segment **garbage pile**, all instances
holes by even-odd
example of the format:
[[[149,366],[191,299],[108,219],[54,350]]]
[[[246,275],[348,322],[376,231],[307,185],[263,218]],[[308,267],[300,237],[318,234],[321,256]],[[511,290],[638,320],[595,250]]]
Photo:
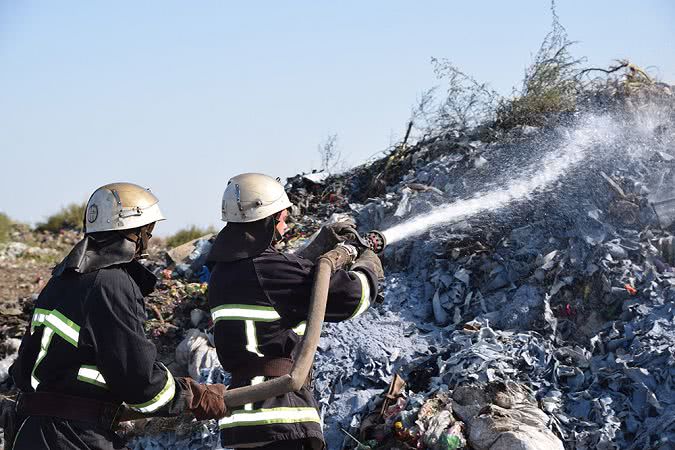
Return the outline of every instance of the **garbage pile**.
[[[675,229],[675,105],[670,97],[670,108],[613,111],[609,122],[618,126],[602,131],[613,138],[594,146],[584,160],[547,188],[530,193],[522,201],[438,226],[388,247],[383,256],[387,277],[384,288],[385,300],[354,320],[325,325],[315,364],[314,383],[329,449],[390,449],[667,449],[675,447]],[[291,231],[280,247],[294,249],[334,214],[352,214],[361,230],[385,229],[457,200],[502,187],[525,167],[534,167],[529,176],[585,118],[575,114],[555,128],[518,127],[497,142],[486,143],[467,132],[449,130],[411,146],[401,146],[382,159],[340,175],[304,174],[286,181],[293,204]],[[189,375],[209,383],[229,380],[216,359],[206,298],[208,272],[203,263],[213,236],[206,236],[178,248],[156,254],[147,264],[160,278],[157,291],[146,301],[148,334],[158,346],[163,361],[175,375]],[[216,423],[158,421],[130,426],[131,448],[219,448]],[[4,336],[0,357],[11,354],[15,342]],[[30,314],[30,304],[24,303],[19,316]]]
[[[298,247],[320,228],[324,220],[335,214],[340,214],[349,211],[349,204],[346,199],[346,187],[341,177],[330,176],[326,172],[316,171],[308,174],[300,174],[286,180],[286,187],[290,201],[293,203],[288,221],[289,229],[279,245],[279,250],[290,250]]]
[[[612,130],[618,137],[569,174],[553,190],[533,193],[525,202],[432,230],[384,251],[388,274],[384,305],[349,323],[327,324],[315,368],[317,394],[323,405],[329,447],[412,448],[463,448],[515,448],[671,448],[675,443],[673,376],[675,372],[675,321],[672,218],[666,205],[673,196],[674,117],[654,112],[651,128],[644,129],[644,116],[622,118],[623,130]],[[487,145],[455,131],[419,147],[395,153],[387,161],[360,168],[342,180],[363,203],[351,201],[349,205],[362,229],[384,229],[404,219],[433,210],[451,198],[462,197],[499,178],[494,166],[512,168],[533,157],[537,146],[566,134],[565,128],[549,130],[515,129],[509,141]],[[488,390],[497,383],[513,392],[528,392],[529,413],[508,414],[491,405],[494,422],[486,411],[476,417],[458,414],[462,389]],[[446,431],[457,421],[463,421],[456,444],[429,444],[429,426],[419,419],[425,402],[438,396],[448,398],[444,411],[453,409]],[[408,383],[395,415],[378,414],[387,432],[369,433],[370,421],[392,376],[398,371]],[[521,430],[535,422],[546,437],[523,436],[516,447],[513,434],[489,440],[476,429]],[[512,424],[494,425],[507,416]],[[383,189],[371,180],[386,180]],[[396,323],[397,334],[387,327]],[[444,153],[434,146],[446,145]],[[386,170],[397,174],[387,178]]]

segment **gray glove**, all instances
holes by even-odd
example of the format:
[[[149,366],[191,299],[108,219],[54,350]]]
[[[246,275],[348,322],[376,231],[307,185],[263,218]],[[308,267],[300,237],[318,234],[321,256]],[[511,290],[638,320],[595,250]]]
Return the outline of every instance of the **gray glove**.
[[[384,273],[382,265],[380,259],[373,251],[369,249],[365,249],[356,260],[352,266],[350,270],[356,270],[360,268],[367,270],[376,276],[378,282],[382,282],[384,279]]]
[[[297,251],[295,255],[314,261],[323,254],[333,249],[338,243],[346,241],[352,233],[355,237],[357,234],[354,222],[350,220],[337,222],[322,227],[316,237],[305,247]]]

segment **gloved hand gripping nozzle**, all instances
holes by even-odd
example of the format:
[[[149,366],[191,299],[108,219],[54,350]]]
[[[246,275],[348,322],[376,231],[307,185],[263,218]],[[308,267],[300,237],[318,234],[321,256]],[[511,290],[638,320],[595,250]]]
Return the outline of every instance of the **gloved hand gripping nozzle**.
[[[353,229],[343,235],[346,237],[345,242],[358,248],[360,251],[367,248],[379,255],[383,252],[387,244],[385,235],[381,231],[375,230],[368,231],[364,236],[361,236]]]

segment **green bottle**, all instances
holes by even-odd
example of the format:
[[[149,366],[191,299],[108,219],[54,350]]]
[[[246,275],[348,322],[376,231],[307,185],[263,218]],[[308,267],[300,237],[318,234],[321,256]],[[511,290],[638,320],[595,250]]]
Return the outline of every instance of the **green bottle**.
[[[455,450],[461,448],[462,442],[458,436],[446,433],[442,436],[440,440],[441,448],[444,450]]]

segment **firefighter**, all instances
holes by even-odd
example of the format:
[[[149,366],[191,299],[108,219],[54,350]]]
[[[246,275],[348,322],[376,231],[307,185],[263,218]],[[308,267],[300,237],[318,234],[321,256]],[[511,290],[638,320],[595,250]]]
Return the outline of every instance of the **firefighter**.
[[[156,358],[156,348],[144,335],[144,297],[154,290],[156,277],[137,261],[144,257],[155,223],[164,219],[155,196],[148,190],[131,183],[115,183],[102,186],[94,192],[87,203],[84,221],[85,236],[53,271],[52,277],[37,299],[30,326],[22,341],[17,359],[9,371],[20,392],[16,409],[19,428],[14,441],[14,450],[59,449],[124,449],[124,444],[114,430],[124,408],[154,416],[173,416],[189,410],[199,419],[224,417],[223,385],[201,385],[189,378],[175,378]]]
[[[218,234],[208,258],[212,273],[209,284],[208,299],[214,325],[215,344],[221,364],[233,376],[230,388],[256,384],[289,373],[306,324],[315,268],[314,258],[333,248],[349,232],[355,233],[352,224],[339,223],[330,227],[325,227],[300,256],[276,251],[274,244],[286,232],[287,209],[292,206],[279,180],[262,174],[248,173],[231,178],[225,190],[222,203],[222,218],[227,224]],[[281,449],[320,449],[325,448],[317,402],[312,393],[309,378],[301,390],[236,409],[219,421],[222,447]],[[326,321],[336,322],[355,317],[366,311],[377,294],[378,283],[384,276],[378,256],[366,249],[348,271],[339,270],[331,277],[326,314]]]

